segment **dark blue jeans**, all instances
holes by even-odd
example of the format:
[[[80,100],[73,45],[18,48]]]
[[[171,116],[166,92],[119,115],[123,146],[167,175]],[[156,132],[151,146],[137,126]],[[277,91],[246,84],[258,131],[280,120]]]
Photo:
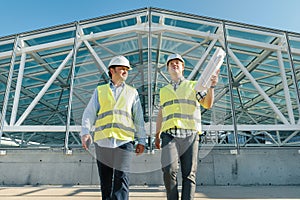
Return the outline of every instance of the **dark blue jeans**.
[[[117,148],[110,148],[100,147],[96,144],[96,152],[98,171],[100,179],[101,188],[102,196],[102,200],[128,200],[129,196],[129,177],[130,163],[132,160],[133,143],[129,142]]]
[[[179,198],[177,176],[179,168],[179,163],[181,164],[182,182],[182,191],[181,200],[193,200],[196,187],[196,177],[198,156],[199,134],[194,134],[185,138],[180,138],[174,137],[170,134],[166,133],[161,134],[162,145],[161,164],[162,164],[163,178],[167,194],[167,200],[178,200]]]

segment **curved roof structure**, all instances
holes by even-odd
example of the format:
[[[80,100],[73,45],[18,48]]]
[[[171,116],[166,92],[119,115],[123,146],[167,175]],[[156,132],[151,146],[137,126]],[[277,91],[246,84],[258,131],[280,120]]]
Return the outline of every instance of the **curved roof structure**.
[[[202,109],[203,129],[206,135],[203,143],[217,145],[233,145],[237,147],[250,146],[274,146],[299,145],[300,139],[300,105],[299,101],[300,73],[300,34],[205,17],[155,8],[141,8],[141,9],[75,22],[0,38],[0,83],[1,131],[1,147],[11,145],[21,147],[80,147],[79,133],[82,113],[96,86],[108,82],[107,64],[114,55],[124,55],[129,59],[133,68],[126,82],[138,89],[143,106],[147,131],[150,139],[154,136],[156,115],[159,105],[158,97],[159,89],[170,81],[165,64],[167,56],[171,53],[180,53],[185,61],[185,78],[192,80],[197,80],[217,47],[223,48],[227,55],[221,69],[219,80],[215,93],[215,104],[211,110]]]

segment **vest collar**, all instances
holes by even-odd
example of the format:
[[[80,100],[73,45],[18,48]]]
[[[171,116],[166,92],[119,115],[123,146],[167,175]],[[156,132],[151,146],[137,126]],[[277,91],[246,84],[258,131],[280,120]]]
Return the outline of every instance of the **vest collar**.
[[[117,88],[111,80],[109,82],[110,87],[115,88]],[[117,87],[122,87],[122,89],[125,85],[124,81],[120,86]]]
[[[177,82],[176,82],[172,80],[170,83],[173,87],[175,91],[179,86],[185,79],[182,75],[182,77],[181,76]]]

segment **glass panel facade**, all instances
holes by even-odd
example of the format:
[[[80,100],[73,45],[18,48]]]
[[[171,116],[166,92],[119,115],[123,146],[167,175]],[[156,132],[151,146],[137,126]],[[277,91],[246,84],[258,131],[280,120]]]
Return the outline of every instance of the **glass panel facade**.
[[[111,58],[116,55],[124,55],[129,59],[133,69],[129,74],[127,83],[138,89],[143,108],[147,132],[150,142],[154,138],[156,117],[160,105],[159,98],[159,90],[170,82],[170,77],[166,69],[166,59],[170,53],[180,53],[185,61],[184,77],[190,80],[198,80],[217,47],[224,49],[227,55],[221,67],[218,84],[215,90],[215,100],[213,108],[209,110],[201,108],[204,135],[202,139],[202,145],[231,146],[238,148],[256,146],[270,146],[274,147],[299,145],[300,115],[299,91],[300,81],[300,34],[254,26],[153,8],[146,8],[133,11],[121,13],[20,34],[0,38],[0,105],[2,109],[1,118],[1,146],[37,147],[81,147],[79,134],[82,114],[96,86],[109,82],[107,67]],[[8,75],[13,67],[11,77]],[[151,144],[147,148],[155,148]],[[16,40],[17,47],[13,48]]]

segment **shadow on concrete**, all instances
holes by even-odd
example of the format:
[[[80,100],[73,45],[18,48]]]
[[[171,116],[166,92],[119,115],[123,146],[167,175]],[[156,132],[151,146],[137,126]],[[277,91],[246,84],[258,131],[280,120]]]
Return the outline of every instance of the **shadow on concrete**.
[[[226,199],[242,200],[251,199],[255,200],[262,199],[276,199],[280,200],[284,199],[288,199],[292,200],[296,199],[300,199],[300,186],[197,186],[194,200],[204,200],[215,199],[213,200]],[[4,186],[0,187],[0,199],[4,199],[13,200],[17,199],[28,200],[47,200],[51,199],[60,200],[73,200],[77,199],[84,200],[98,200],[101,196],[100,187],[95,185],[75,186],[55,186],[52,185],[48,186],[14,186],[10,187]],[[130,200],[166,200],[166,195],[164,186],[130,186]]]
[[[199,186],[196,190],[196,196],[202,195],[208,199],[300,199],[300,186]]]

